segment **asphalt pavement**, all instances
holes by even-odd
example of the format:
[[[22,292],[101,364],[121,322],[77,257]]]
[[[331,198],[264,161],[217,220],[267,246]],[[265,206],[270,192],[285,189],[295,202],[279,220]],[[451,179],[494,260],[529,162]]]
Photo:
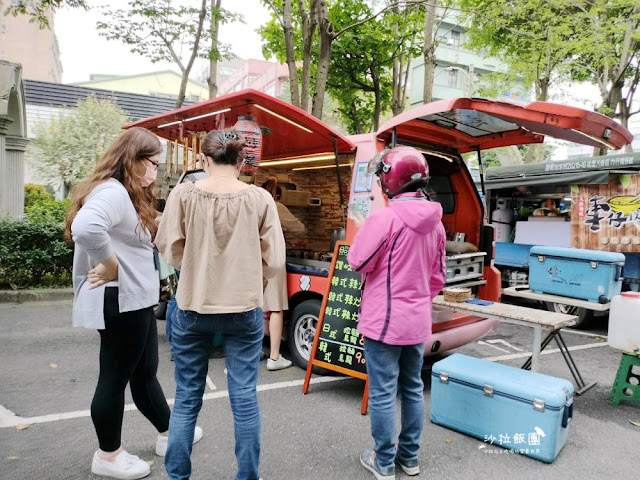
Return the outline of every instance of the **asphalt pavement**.
[[[97,379],[99,340],[97,332],[71,328],[71,301],[0,304],[0,480],[60,479],[99,479],[90,472],[91,457],[98,445],[88,411]],[[422,473],[416,479],[596,479],[637,476],[633,453],[640,437],[640,428],[630,422],[640,422],[640,405],[609,406],[608,399],[621,354],[607,345],[605,320],[590,331],[565,330],[563,334],[586,382],[597,381],[597,385],[576,399],[568,442],[551,465],[500,448],[431,423],[426,415],[420,457]],[[307,396],[301,393],[304,371],[296,367],[270,373],[261,362],[258,392],[263,424],[261,462],[263,480],[295,480],[373,479],[359,464],[358,456],[362,449],[371,445],[368,416],[360,415],[364,381],[345,377],[315,377]],[[198,420],[205,434],[193,451],[193,479],[233,479],[236,473],[232,426],[223,359],[211,359],[203,409]],[[531,351],[532,331],[525,327],[503,325],[479,342],[463,347],[459,352],[519,367]],[[162,459],[154,455],[156,433],[150,423],[135,409],[128,391],[123,430],[123,447],[151,463],[151,480],[167,478]],[[158,377],[168,399],[174,397],[173,364],[169,359],[163,321],[158,321],[160,360]],[[550,345],[541,358],[541,372],[573,380],[561,354]],[[424,369],[426,410],[430,409],[430,365],[441,357],[430,358]],[[399,472],[398,479],[410,478]]]

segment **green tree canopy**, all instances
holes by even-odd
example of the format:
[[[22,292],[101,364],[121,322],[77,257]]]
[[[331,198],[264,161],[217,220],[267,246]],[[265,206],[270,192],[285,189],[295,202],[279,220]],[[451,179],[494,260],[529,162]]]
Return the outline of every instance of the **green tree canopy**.
[[[37,123],[34,128],[35,137],[27,148],[26,157],[30,165],[42,179],[53,186],[63,186],[65,196],[73,185],[87,176],[106,149],[122,132],[121,127],[126,119],[125,112],[107,100],[97,100],[93,97],[89,97],[84,101],[79,102],[77,108],[68,110],[50,121]]]
[[[84,0],[39,0],[35,1],[15,0],[8,1],[0,0],[0,12],[4,15],[11,15],[15,16],[22,15],[28,15],[31,22],[37,22],[41,29],[50,28],[48,16],[53,12],[59,8],[65,6],[76,8],[88,9],[88,3]]]

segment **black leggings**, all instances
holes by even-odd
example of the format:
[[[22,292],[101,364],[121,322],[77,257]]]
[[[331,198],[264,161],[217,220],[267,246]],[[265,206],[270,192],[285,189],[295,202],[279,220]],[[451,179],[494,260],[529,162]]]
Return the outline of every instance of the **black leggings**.
[[[116,451],[120,446],[126,384],[130,382],[133,401],[142,414],[152,423],[159,432],[165,432],[169,429],[170,410],[161,387],[157,379],[158,355],[157,326],[152,307],[130,312],[119,313],[118,300],[118,288],[108,286],[105,290],[104,306],[105,329],[99,331],[101,340],[100,351],[100,370],[98,382],[91,406],[91,415],[98,437],[100,449],[107,452]]]

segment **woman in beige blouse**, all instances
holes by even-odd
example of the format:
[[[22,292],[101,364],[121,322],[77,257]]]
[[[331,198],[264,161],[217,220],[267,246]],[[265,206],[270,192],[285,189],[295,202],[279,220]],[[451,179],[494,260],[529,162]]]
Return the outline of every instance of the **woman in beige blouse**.
[[[293,363],[280,355],[280,347],[282,336],[284,317],[283,311],[288,309],[288,300],[286,266],[283,264],[283,268],[278,271],[275,277],[268,281],[264,294],[263,310],[269,317],[270,349],[270,354],[267,363],[267,370],[274,371],[290,367]],[[262,184],[262,188],[268,191],[276,202],[277,209],[280,221],[284,234],[301,234],[305,232],[305,227],[279,200],[281,196],[281,189],[275,177],[271,177]]]
[[[238,464],[237,480],[258,480],[261,423],[256,388],[260,355],[264,330],[262,310],[264,282],[283,269],[285,261],[285,245],[275,202],[264,189],[238,181],[238,175],[244,161],[243,143],[234,130],[210,131],[203,141],[201,162],[209,176],[194,183],[183,183],[175,187],[168,199],[155,242],[165,260],[181,272],[177,296],[178,314],[172,329],[171,349],[175,362],[176,396],[170,422],[168,447],[165,459],[166,470],[171,480],[191,477],[190,454],[196,419],[201,407],[208,367],[209,347],[215,334],[219,332],[223,336],[229,396],[234,419],[235,451]]]

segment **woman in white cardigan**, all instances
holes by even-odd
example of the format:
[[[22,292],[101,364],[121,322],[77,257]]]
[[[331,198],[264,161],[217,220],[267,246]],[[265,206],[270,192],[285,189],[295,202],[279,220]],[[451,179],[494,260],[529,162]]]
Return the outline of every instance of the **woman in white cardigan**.
[[[149,464],[122,449],[121,442],[125,387],[130,383],[133,400],[140,411],[157,428],[156,454],[165,455],[170,412],[166,399],[156,376],[158,363],[157,328],[153,308],[159,297],[159,280],[151,241],[157,230],[154,188],[162,147],[157,137],[145,129],[135,128],[125,132],[110,146],[87,179],[74,189],[71,208],[67,218],[66,235],[75,242],[73,270],[74,296],[73,325],[99,330],[100,336],[100,374],[91,406],[91,414],[100,445],[93,458],[92,470],[94,474],[121,479],[136,479],[146,477],[150,472]],[[201,429],[195,438],[202,435]]]

